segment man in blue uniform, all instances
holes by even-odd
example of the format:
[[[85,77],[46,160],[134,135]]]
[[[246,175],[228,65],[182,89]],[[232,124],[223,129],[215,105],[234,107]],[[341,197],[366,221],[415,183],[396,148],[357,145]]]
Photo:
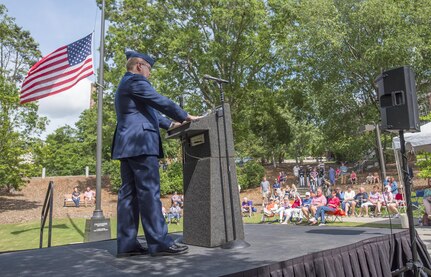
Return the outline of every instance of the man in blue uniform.
[[[118,201],[117,214],[118,218],[117,235],[117,257],[124,257],[149,253],[154,256],[182,254],[188,251],[188,246],[175,244],[172,238],[167,235],[167,226],[162,213],[162,207],[160,199],[160,181],[158,159],[163,156],[163,152],[159,127],[166,129],[178,125],[182,122],[195,120],[199,117],[189,115],[171,100],[157,93],[148,80],[151,74],[151,69],[155,61],[148,55],[132,51],[126,51],[127,70],[118,87],[115,97],[115,107],[117,118],[117,125],[113,139],[112,152],[112,159],[120,159],[122,184],[118,194]],[[146,238],[148,249],[141,246],[137,239],[137,235],[139,224],[139,215],[140,215]],[[177,122],[172,121],[159,114],[163,113]]]

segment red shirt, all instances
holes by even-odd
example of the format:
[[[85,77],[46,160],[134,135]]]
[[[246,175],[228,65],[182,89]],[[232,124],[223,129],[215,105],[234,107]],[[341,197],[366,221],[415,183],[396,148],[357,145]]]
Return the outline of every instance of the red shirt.
[[[299,199],[295,199],[294,203],[292,204],[292,208],[296,208],[300,206],[301,206],[301,200]]]
[[[403,199],[403,194],[401,193],[397,193],[395,197],[395,201],[396,200],[402,201]]]
[[[338,197],[333,197],[328,201],[328,205],[327,206],[331,207],[336,208],[340,205],[340,201]]]

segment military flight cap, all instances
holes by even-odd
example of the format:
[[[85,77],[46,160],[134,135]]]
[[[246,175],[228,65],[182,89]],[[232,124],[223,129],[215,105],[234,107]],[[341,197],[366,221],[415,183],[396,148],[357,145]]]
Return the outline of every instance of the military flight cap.
[[[144,59],[148,64],[152,67],[155,62],[155,60],[153,58],[146,54],[137,52],[132,50],[130,50],[125,52],[127,60],[129,60],[131,58],[135,57]]]

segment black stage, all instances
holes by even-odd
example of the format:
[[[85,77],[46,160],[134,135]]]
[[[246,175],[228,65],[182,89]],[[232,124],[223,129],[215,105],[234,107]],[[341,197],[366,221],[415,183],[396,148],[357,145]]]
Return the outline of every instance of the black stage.
[[[318,227],[265,224],[248,224],[244,225],[246,241],[252,245],[246,249],[229,250],[218,248],[206,248],[191,246],[188,254],[168,257],[137,256],[128,258],[116,259],[116,240],[112,240],[6,253],[0,254],[0,276],[127,276],[131,275],[148,276],[220,276],[224,275],[243,276],[381,276],[390,276],[390,269],[388,274],[375,273],[376,268],[370,268],[370,274],[364,274],[367,270],[364,266],[367,262],[367,256],[373,257],[383,265],[377,271],[382,271],[394,265],[394,261],[400,263],[412,253],[404,253],[409,241],[408,230],[394,230],[393,240],[389,240],[390,229],[333,227],[328,226]],[[345,272],[341,275],[335,268],[339,268],[343,261],[355,270],[363,274]],[[395,259],[388,257],[382,258],[388,245],[392,246]],[[335,274],[325,273],[322,267],[335,269]],[[362,245],[366,248],[357,251]],[[352,254],[354,249],[358,254]],[[427,259],[429,264],[429,257],[426,252]],[[310,267],[310,263],[315,265]]]

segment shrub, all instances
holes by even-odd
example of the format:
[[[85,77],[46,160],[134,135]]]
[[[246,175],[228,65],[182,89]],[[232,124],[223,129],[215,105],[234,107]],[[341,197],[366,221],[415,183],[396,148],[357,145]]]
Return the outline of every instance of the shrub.
[[[183,193],[183,183],[182,164],[179,162],[174,162],[167,166],[166,170],[164,170],[161,166],[160,169],[160,191],[161,195],[172,193],[176,191],[179,193]]]
[[[252,160],[245,163],[241,166],[237,166],[237,174],[238,182],[241,187],[241,189],[244,189],[251,188],[259,186],[261,180],[265,173],[265,169],[264,168],[259,162]]]
[[[120,161],[118,160],[108,160],[110,161],[105,161],[102,166],[102,170],[104,174],[108,175],[110,179],[111,189],[113,191],[117,193],[121,185],[120,163]]]

